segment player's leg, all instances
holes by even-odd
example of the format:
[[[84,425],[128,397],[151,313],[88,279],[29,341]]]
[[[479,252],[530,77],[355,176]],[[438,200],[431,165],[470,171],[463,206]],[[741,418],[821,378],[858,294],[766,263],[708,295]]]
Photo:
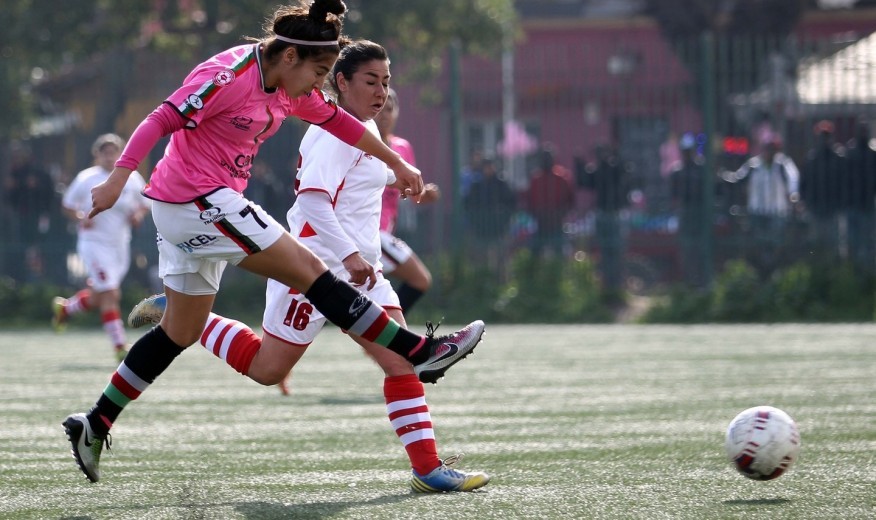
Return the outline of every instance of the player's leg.
[[[384,371],[384,394],[387,413],[390,423],[408,455],[413,471],[411,485],[414,490],[420,492],[453,491],[470,491],[486,485],[490,477],[480,472],[468,473],[448,468],[438,456],[437,443],[429,408],[426,402],[424,386],[415,373],[412,365],[400,355],[362,338],[353,336],[354,340],[361,345],[364,350]],[[388,281],[379,275],[375,287],[366,293],[375,301],[379,302],[400,325],[406,326],[405,318],[398,304],[398,298]]]
[[[451,335],[435,338],[420,336],[400,327],[381,307],[329,271],[323,262],[308,249],[286,233],[270,247],[243,260],[240,266],[255,273],[278,281],[286,285],[303,291],[308,299],[329,321],[353,334],[379,344],[401,355],[413,363],[422,381],[436,382],[448,368],[468,355],[480,340],[484,330],[483,322],[477,321]]]
[[[52,326],[55,331],[60,333],[64,331],[69,318],[77,314],[89,311],[92,307],[92,292],[90,288],[85,288],[78,291],[73,295],[68,298],[57,296],[52,299]]]
[[[480,472],[468,473],[448,468],[438,456],[437,443],[423,384],[415,373],[412,365],[401,356],[378,345],[358,337],[352,337],[385,372],[384,393],[387,413],[390,423],[408,455],[413,473],[411,481],[412,489],[419,492],[470,491],[486,485],[490,477]],[[391,307],[397,300],[390,285],[384,278],[380,277],[377,285],[369,293],[373,299],[384,305],[390,315],[401,324],[406,325],[401,309]]]
[[[130,260],[129,248],[127,244],[108,245],[96,244],[90,249],[94,255],[90,258],[92,287],[95,305],[100,313],[100,318],[104,329],[111,342],[117,360],[121,361],[127,353],[128,349],[127,340],[124,326],[121,316],[120,304],[121,294],[120,286],[124,277],[127,273]]]
[[[99,309],[101,322],[104,330],[109,338],[118,361],[123,361],[128,349],[126,334],[123,322],[121,318],[120,301],[120,290],[116,288],[107,290],[94,292],[94,298],[97,308]]]
[[[267,283],[265,308],[262,326],[264,333],[262,337],[257,336],[245,323],[211,313],[200,339],[200,344],[240,373],[261,384],[268,385],[281,384],[325,324],[325,319],[300,292],[269,278]]]
[[[153,216],[159,231],[159,272],[164,281],[166,297],[166,311],[159,324],[139,339],[116,370],[91,411],[68,416],[63,422],[75,459],[88,479],[95,482],[100,478],[99,461],[103,446],[109,442],[109,431],[124,408],[143,393],[184,349],[198,339],[214,302],[225,263],[194,255],[179,246],[184,237],[203,237],[203,224],[198,216],[200,212],[196,204],[182,205],[155,202],[153,206]],[[215,244],[218,249],[233,247],[232,240],[204,239],[207,245]],[[170,230],[178,235],[171,241],[166,241],[162,230]]]
[[[167,302],[167,311],[160,324],[149,331],[136,342],[111,377],[109,382],[93,407],[87,414],[83,413],[74,414],[66,418],[63,424],[72,445],[72,451],[80,467],[90,481],[96,482],[100,479],[99,460],[103,445],[108,443],[109,430],[125,407],[140,396],[186,347],[195,341],[213,305],[215,294],[191,295],[180,293],[166,286]]]

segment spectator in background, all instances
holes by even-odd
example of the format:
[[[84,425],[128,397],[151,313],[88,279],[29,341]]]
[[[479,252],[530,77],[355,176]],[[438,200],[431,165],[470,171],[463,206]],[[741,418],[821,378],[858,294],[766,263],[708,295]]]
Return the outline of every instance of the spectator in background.
[[[760,269],[768,271],[774,268],[778,258],[777,254],[782,243],[789,218],[799,197],[800,174],[794,162],[782,152],[782,139],[776,134],[769,134],[761,145],[761,152],[747,160],[732,176],[735,182],[740,182],[745,189],[752,241],[749,245],[753,248],[754,254],[752,259]]]
[[[481,170],[484,158],[483,153],[480,149],[476,149],[471,152],[469,163],[464,165],[459,175],[459,184],[460,182],[459,192],[460,196],[464,198],[468,195],[471,185],[481,178]]]
[[[876,246],[874,246],[874,197],[876,197],[876,150],[874,150],[869,121],[859,119],[854,138],[849,141],[846,154],[847,162],[847,175],[849,256],[855,264],[863,269],[872,270],[876,253]]]
[[[531,174],[529,186],[523,195],[524,206],[538,223],[532,246],[536,254],[546,251],[561,253],[564,245],[563,226],[564,219],[575,204],[575,190],[571,172],[565,167],[555,164],[555,153],[552,145],[546,143],[536,154],[536,166]]]
[[[124,359],[128,349],[125,331],[120,312],[121,285],[130,265],[130,246],[132,226],[138,226],[150,207],[147,199],[140,194],[145,185],[144,179],[136,172],[129,176],[117,203],[106,211],[91,218],[87,217],[92,206],[92,188],[104,182],[109,176],[124,147],[124,139],[114,134],[105,134],[97,137],[91,149],[95,165],[78,173],[65,193],[62,202],[64,214],[78,226],[77,252],[85,267],[88,274],[87,286],[69,298],[57,297],[53,300],[53,327],[60,333],[70,316],[95,309],[99,310],[103,328],[109,337],[118,361]]]
[[[668,178],[683,160],[680,151],[680,142],[679,138],[675,132],[670,132],[666,140],[661,144],[659,149],[660,161],[660,173],[662,178]]]
[[[497,244],[502,241],[508,231],[510,218],[516,207],[516,195],[499,173],[496,161],[492,159],[483,159],[481,163],[481,177],[471,184],[468,194],[463,200],[470,227],[475,236],[488,252],[494,251]]]
[[[813,239],[819,250],[828,252],[833,255],[838,253],[839,241],[839,217],[845,198],[846,163],[842,146],[836,143],[834,137],[834,123],[823,120],[815,124],[813,128],[816,140],[814,147],[808,153],[801,173],[800,188],[800,198],[804,208],[813,219]]]
[[[42,278],[43,272],[44,253],[42,249],[43,238],[49,231],[53,206],[57,203],[54,184],[50,175],[42,166],[38,164],[29,145],[20,141],[15,141],[10,145],[11,161],[9,173],[4,179],[3,191],[6,197],[4,203],[11,211],[12,223],[7,222],[3,227],[8,231],[12,231],[13,240],[22,249],[12,247],[17,257],[9,262],[13,277],[20,280],[37,280]]]
[[[401,239],[394,235],[401,201],[401,191],[388,185],[383,192],[380,223],[381,257],[384,275],[391,275],[402,282],[396,289],[402,311],[407,314],[415,303],[432,287],[432,274],[416,253]],[[414,151],[410,141],[393,134],[399,115],[399,99],[394,89],[389,88],[384,106],[375,119],[381,138],[391,149],[397,152],[411,165],[416,165]],[[439,187],[433,183],[426,183],[417,203],[432,203],[439,200],[441,193]]]
[[[600,253],[600,270],[604,289],[610,293],[620,292],[622,281],[622,253],[623,247],[620,220],[620,211],[627,206],[629,199],[629,166],[625,164],[615,149],[609,146],[598,146],[595,150],[595,162],[588,165],[583,173],[579,172],[578,180],[579,186],[594,191],[596,200],[596,232]]]
[[[685,279],[692,285],[699,286],[704,282],[703,277],[704,272],[700,247],[711,224],[711,215],[704,212],[704,191],[708,178],[702,159],[696,152],[696,143],[693,135],[688,133],[683,135],[679,142],[681,160],[670,173],[670,190],[673,208],[679,220],[679,237],[682,255],[681,263]]]

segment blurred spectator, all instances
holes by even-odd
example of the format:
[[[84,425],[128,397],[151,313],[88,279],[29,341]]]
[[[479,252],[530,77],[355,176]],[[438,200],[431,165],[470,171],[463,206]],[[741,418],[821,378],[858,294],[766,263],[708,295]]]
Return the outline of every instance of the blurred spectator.
[[[463,199],[467,196],[473,183],[479,180],[482,174],[481,170],[484,157],[481,150],[476,149],[472,151],[468,164],[464,165],[460,173],[459,178],[460,187],[459,188],[459,194]]]
[[[747,211],[750,216],[786,219],[790,215],[794,204],[799,198],[799,170],[791,158],[782,153],[782,139],[774,134],[762,146],[762,152],[746,161],[735,174],[736,180],[743,182],[746,188]]]
[[[802,171],[800,185],[801,200],[806,210],[813,219],[812,223],[813,239],[819,250],[837,253],[839,232],[838,219],[843,203],[846,175],[846,163],[842,146],[836,143],[834,137],[834,126],[832,122],[824,120],[815,124],[813,128],[817,144],[808,152]]]
[[[510,218],[516,207],[516,195],[497,170],[497,163],[491,159],[484,159],[481,164],[481,176],[471,184],[468,194],[463,201],[466,213],[470,220],[470,226],[477,238],[491,245],[501,241],[508,230]]]
[[[619,212],[629,204],[629,167],[621,158],[614,147],[606,146],[598,146],[595,151],[596,162],[587,166],[584,172],[578,172],[578,182],[581,187],[594,191],[596,200],[596,233],[601,256],[600,269],[604,288],[611,292],[621,290],[622,253],[623,247]]]
[[[616,149],[609,146],[597,146],[595,152],[595,162],[589,164],[583,172],[579,171],[577,175],[577,183],[584,189],[592,190],[596,196],[596,206],[598,210],[605,212],[616,212],[626,207],[629,203],[629,175],[630,167],[620,157]]]
[[[43,239],[50,229],[51,215],[57,202],[57,197],[51,176],[44,168],[37,163],[31,149],[26,143],[15,141],[10,145],[11,159],[10,169],[3,181],[4,205],[11,210],[12,221],[6,224],[6,229],[12,231],[13,240],[21,249],[12,244],[7,248],[17,255],[18,261],[9,262],[10,272],[16,279],[41,279],[43,274],[44,263],[42,247]],[[21,263],[22,256],[26,261]]]
[[[696,144],[694,136],[690,134],[684,134],[679,142],[681,161],[670,173],[670,189],[673,207],[679,220],[679,239],[682,253],[681,264],[684,277],[691,285],[698,286],[704,283],[703,276],[704,272],[700,247],[711,224],[711,215],[704,212],[704,188],[708,180],[707,174],[702,159],[696,152]]]
[[[555,163],[553,146],[545,143],[536,154],[536,167],[532,170],[529,185],[523,196],[524,207],[537,222],[537,230],[533,238],[532,248],[537,255],[545,250],[561,254],[564,246],[563,225],[564,219],[575,204],[575,191],[571,171]]]
[[[858,266],[867,270],[873,270],[876,251],[874,244],[874,197],[876,197],[876,154],[871,136],[869,121],[861,120],[857,125],[855,135],[848,143],[847,155],[848,201],[848,220],[849,254],[852,261]]]
[[[768,134],[761,145],[761,152],[747,160],[731,177],[736,182],[741,182],[745,189],[751,238],[749,245],[753,252],[751,259],[758,267],[766,272],[774,268],[778,259],[778,251],[782,245],[786,228],[795,203],[799,200],[799,171],[793,161],[781,151],[783,142],[777,134]]]
[[[662,178],[668,178],[680,163],[682,159],[680,151],[680,142],[676,132],[670,132],[665,142],[662,143],[659,149],[660,161],[660,173]]]

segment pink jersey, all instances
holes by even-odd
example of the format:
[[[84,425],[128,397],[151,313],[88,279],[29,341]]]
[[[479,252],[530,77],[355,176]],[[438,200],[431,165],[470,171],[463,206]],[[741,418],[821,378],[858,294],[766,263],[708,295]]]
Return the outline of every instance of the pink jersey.
[[[400,191],[395,188],[387,187],[384,191],[382,199],[382,205],[380,223],[380,230],[392,233],[394,229],[398,214],[398,210],[400,198]],[[391,135],[389,139],[389,145],[394,151],[398,152],[403,159],[413,166],[416,166],[415,158],[413,148],[410,142],[403,138]]]
[[[318,89],[307,95],[292,99],[281,89],[265,89],[258,43],[230,48],[199,65],[185,78],[182,86],[164,101],[179,112],[187,122],[184,130],[173,132],[163,158],[159,161],[144,192],[150,198],[173,203],[189,202],[222,187],[228,187],[243,193],[249,178],[252,161],[263,141],[277,132],[285,117],[294,115],[307,122],[320,125],[347,115]],[[355,143],[365,130],[356,121],[356,129],[345,121],[339,131]]]

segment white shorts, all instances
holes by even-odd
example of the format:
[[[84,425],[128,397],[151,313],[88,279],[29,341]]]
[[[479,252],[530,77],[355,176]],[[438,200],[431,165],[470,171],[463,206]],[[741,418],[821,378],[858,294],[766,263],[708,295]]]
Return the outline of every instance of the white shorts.
[[[305,346],[311,344],[324,326],[327,320],[309,301],[302,293],[272,279],[267,279],[266,302],[262,327],[265,333],[292,345]],[[373,289],[367,290],[363,287],[357,287],[360,291],[385,309],[400,309],[399,298],[388,281],[378,272],[376,284]]]
[[[166,286],[176,291],[191,295],[214,294],[218,291],[222,274],[228,262],[235,265],[251,254],[261,251],[275,243],[286,230],[259,206],[249,201],[241,194],[229,188],[224,188],[190,203],[176,204],[153,201],[152,214],[158,232],[159,274]]]
[[[380,231],[381,247],[381,262],[383,265],[383,270],[384,274],[391,274],[397,267],[410,259],[413,253],[410,247],[402,240],[385,231]]]
[[[111,243],[78,240],[77,245],[77,252],[84,265],[88,275],[88,284],[95,292],[101,292],[118,289],[129,269],[130,261],[130,246],[129,242]]]

